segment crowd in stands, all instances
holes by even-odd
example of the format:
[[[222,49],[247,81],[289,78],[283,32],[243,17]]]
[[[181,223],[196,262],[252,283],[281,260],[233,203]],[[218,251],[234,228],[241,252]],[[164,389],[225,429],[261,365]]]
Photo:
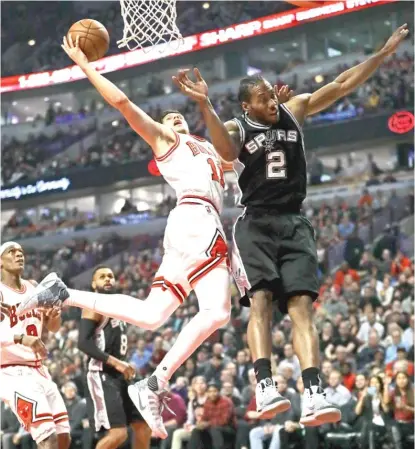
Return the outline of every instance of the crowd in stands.
[[[292,401],[292,409],[268,421],[259,421],[255,406],[255,378],[247,342],[246,326],[249,310],[240,306],[237,288],[232,289],[233,304],[231,322],[211,337],[178,371],[171,382],[169,406],[176,415],[164,410],[164,420],[169,422],[168,439],[163,442],[153,439],[152,446],[159,449],[199,449],[206,438],[218,438],[222,445],[231,449],[258,449],[269,443],[271,449],[286,448],[298,449],[341,448],[372,448],[387,443],[391,449],[405,449],[413,446],[414,406],[413,378],[414,374],[414,271],[413,254],[404,254],[399,247],[399,240],[387,234],[359,252],[333,272],[322,269],[320,295],[315,305],[315,319],[320,335],[322,380],[328,400],[343,409],[342,423],[315,428],[304,428],[299,424],[302,384],[298,359],[292,351],[290,319],[275,309],[273,335],[273,372],[280,392]],[[77,348],[79,309],[65,310],[63,325],[56,335],[49,335],[47,342],[49,353],[46,363],[53,378],[62,388],[72,425],[73,447],[91,448],[95,437],[87,420],[84,397],[84,356]],[[118,291],[144,300],[163,255],[161,239],[141,236],[128,243],[112,267],[116,275]],[[198,310],[196,298],[193,293],[164,326],[155,333],[130,327],[128,360],[136,367],[138,378],[149,375],[174,342],[178,333]],[[324,224],[317,227],[318,240],[332,246],[337,239],[351,239],[360,223],[359,209],[366,200],[363,194],[355,208],[342,200],[316,208],[308,205],[305,212],[312,221]],[[94,248],[79,244],[73,248],[62,248],[55,256],[27,255],[27,276],[39,279],[52,268],[59,271],[68,259],[79,261]],[[18,425],[6,407],[2,416],[3,442],[7,440],[7,449],[32,447],[31,439]],[[84,261],[83,270],[116,252],[104,252],[105,243],[96,242],[95,253],[102,251],[91,264]],[[206,435],[199,423],[207,419],[214,432]],[[227,220],[224,227],[229,235],[232,222]],[[212,443],[205,448],[219,447]]]
[[[80,141],[94,130],[93,126],[86,126],[82,125],[71,127],[65,132],[59,129],[51,137],[42,133],[36,135],[32,134],[22,141],[15,138],[6,139],[2,142],[1,159],[1,167],[2,185],[15,183],[20,180],[25,179],[34,179],[40,176],[44,176],[48,174],[48,165],[56,168],[58,164],[56,156],[73,144]]]
[[[4,184],[10,184],[19,179],[35,178],[41,176],[65,175],[71,170],[83,168],[94,168],[143,160],[151,158],[151,152],[148,146],[129,128],[124,120],[119,120],[117,127],[107,126],[97,134],[96,143],[88,148],[84,148],[79,156],[70,158],[64,155],[58,158],[51,158],[66,148],[76,139],[80,139],[93,130],[92,125],[86,127],[74,125],[66,135],[59,133],[52,138],[52,143],[42,135],[38,137],[31,135],[25,143],[18,142],[14,139],[2,148],[2,179]],[[413,57],[405,54],[399,57],[393,57],[379,70],[371,80],[355,92],[332,107],[330,111],[325,112],[310,120],[309,126],[330,116],[332,120],[348,118],[385,109],[395,109],[413,105],[414,96],[413,81]],[[212,102],[220,118],[225,121],[241,113],[235,92],[230,91],[220,95],[212,94]],[[189,100],[181,110],[188,121],[193,134],[208,137],[202,117],[195,103]],[[285,82],[293,82],[293,87],[298,93],[317,90],[323,83],[329,82],[336,75],[347,68],[338,66],[333,73],[327,75],[323,82],[316,84],[314,77],[307,80],[303,86],[297,86],[295,80],[278,79],[275,84],[280,85]],[[157,117],[160,111],[156,107],[148,111],[150,115]],[[343,168],[341,161],[334,176],[339,175]],[[333,119],[333,114],[343,113],[347,115],[337,115]],[[48,146],[54,149],[48,150]],[[355,174],[350,172],[351,177]]]
[[[82,13],[76,3],[68,2],[48,4],[47,2],[37,7],[29,2],[19,2],[4,8],[2,15],[1,35],[2,39],[2,57],[19,43],[19,54],[24,53],[25,57],[17,59],[10,58],[7,64],[2,64],[2,76],[63,68],[68,65],[68,61],[60,46],[62,38],[67,32],[72,24],[85,17],[97,20],[105,26],[112,37],[108,55],[119,52],[116,41],[122,38],[123,26],[120,3],[116,1],[102,2],[98,8],[94,2],[83,2]],[[211,2],[208,9],[203,9],[203,2],[192,1],[188,2],[178,2],[177,7],[178,18],[177,25],[184,36],[202,32],[212,29],[212,23],[216,29],[225,26],[293,8],[290,4],[279,2],[256,1],[248,4],[244,2],[228,2],[224,5],[217,2]],[[27,42],[32,39],[36,41],[36,45],[32,47],[27,47]],[[45,27],[45,23],[55,24],[53,27]]]

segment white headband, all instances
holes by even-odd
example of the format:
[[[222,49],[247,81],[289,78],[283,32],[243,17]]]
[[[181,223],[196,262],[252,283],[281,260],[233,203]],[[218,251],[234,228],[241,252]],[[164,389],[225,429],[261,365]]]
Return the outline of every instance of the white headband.
[[[12,241],[10,241],[3,243],[0,247],[0,256],[2,256],[5,251],[12,246],[21,246],[17,243]]]

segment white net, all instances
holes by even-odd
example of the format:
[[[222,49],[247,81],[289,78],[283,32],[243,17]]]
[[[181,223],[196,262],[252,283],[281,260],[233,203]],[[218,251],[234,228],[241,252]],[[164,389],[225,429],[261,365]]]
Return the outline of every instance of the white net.
[[[123,38],[117,42],[119,48],[126,47],[130,50],[141,48],[145,51],[151,51],[152,47],[158,44],[166,44],[179,47],[183,40],[179,29],[176,24],[177,15],[176,8],[176,0],[120,0],[121,6],[121,13],[124,23]],[[162,52],[165,46],[161,45],[158,50]]]

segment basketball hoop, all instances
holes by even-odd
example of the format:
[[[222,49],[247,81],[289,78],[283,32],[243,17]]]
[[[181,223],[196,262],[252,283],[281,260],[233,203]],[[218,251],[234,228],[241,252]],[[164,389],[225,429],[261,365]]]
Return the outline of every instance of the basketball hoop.
[[[159,47],[160,53],[168,46],[175,46],[179,47],[183,40],[181,33],[176,24],[177,15],[176,8],[176,0],[120,0],[121,6],[121,13],[124,23],[123,38],[117,42],[119,48],[126,47],[130,50],[141,48],[146,52],[151,51],[152,47],[159,44],[166,44]]]

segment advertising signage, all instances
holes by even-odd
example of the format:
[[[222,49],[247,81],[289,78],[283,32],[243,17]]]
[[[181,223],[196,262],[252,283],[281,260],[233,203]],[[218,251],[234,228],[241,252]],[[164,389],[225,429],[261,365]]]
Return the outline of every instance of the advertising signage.
[[[99,73],[104,74],[145,64],[164,58],[194,52],[251,37],[258,36],[277,31],[290,28],[311,22],[341,15],[393,2],[397,0],[349,0],[326,3],[312,8],[298,8],[287,12],[275,14],[223,28],[185,37],[182,45],[178,47],[161,44],[154,47],[151,52],[140,49],[102,58],[92,64]],[[61,69],[29,74],[17,75],[1,78],[0,92],[4,93],[50,86],[79,80],[87,78],[78,66],[72,66]]]

